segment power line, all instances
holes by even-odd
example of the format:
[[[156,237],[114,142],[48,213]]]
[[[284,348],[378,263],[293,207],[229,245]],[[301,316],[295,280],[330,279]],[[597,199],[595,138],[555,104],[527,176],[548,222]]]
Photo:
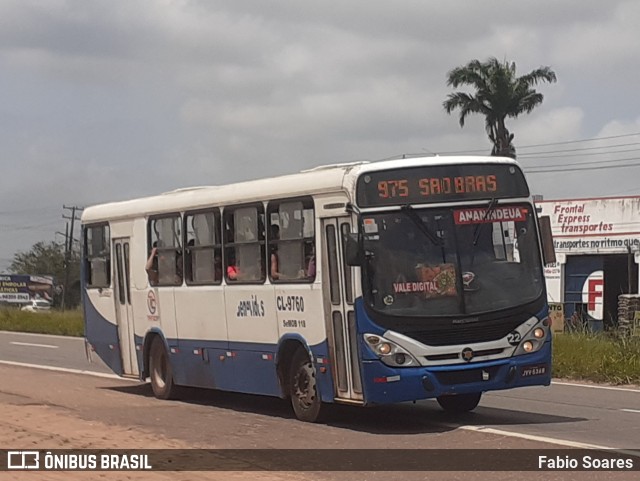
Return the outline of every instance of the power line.
[[[516,146],[517,150],[524,149],[560,145],[564,145],[585,142],[590,142],[594,141],[630,137],[640,135],[640,132],[610,136],[596,137],[587,139],[573,140],[548,143],[533,144],[521,146]],[[439,154],[457,154],[472,153],[485,152],[489,149],[484,148],[482,149],[469,150],[457,151],[443,151]]]
[[[534,155],[523,157],[518,155],[518,160],[539,159],[559,159],[571,157],[581,157],[599,155],[607,155],[624,153],[635,152],[639,151],[640,149],[626,149],[622,150],[606,152],[592,152],[575,154],[559,155],[550,156],[540,155]]]
[[[28,225],[10,224],[0,224],[0,228],[5,229],[9,229],[13,231],[29,231],[31,230],[40,231],[58,224],[56,220],[55,222],[50,222],[43,224],[32,224]]]
[[[51,207],[35,207],[33,208],[29,208],[4,211],[0,211],[0,215],[12,215],[29,213],[34,212],[51,211],[54,209]]]
[[[618,144],[603,146],[595,147],[591,147],[571,149],[548,151],[532,152],[519,154],[518,157],[524,157],[529,158],[536,157],[542,154],[560,154],[570,152],[580,152],[592,150],[605,149],[620,147],[625,147],[629,146],[640,145],[640,142],[633,142],[635,143]],[[606,154],[607,152],[600,153],[582,154],[583,155],[591,155]],[[625,151],[613,151],[610,153],[623,152]],[[637,150],[636,148],[631,150]]]
[[[632,157],[634,158],[615,159],[601,160],[595,161],[579,162],[565,163],[550,165],[541,165],[527,166],[524,170],[531,169],[540,169],[560,167],[577,166],[586,165],[603,164],[607,164],[617,162],[629,161],[640,160],[640,157]]]
[[[640,163],[634,163],[632,164],[599,166],[595,167],[577,168],[556,169],[552,169],[532,170],[525,169],[523,170],[529,174],[548,173],[557,172],[571,172],[586,171],[608,169],[627,168],[632,167],[636,167],[640,166]],[[634,160],[640,160],[640,158],[638,158]],[[627,160],[633,160],[632,158]]]
[[[622,138],[640,135],[640,131],[635,133],[616,135],[614,136],[596,137],[588,139],[565,141],[541,144],[535,144],[524,146],[517,147],[519,149],[526,148],[539,147],[543,147],[557,145],[563,145],[576,143],[596,141],[601,140],[605,140],[618,138]]]

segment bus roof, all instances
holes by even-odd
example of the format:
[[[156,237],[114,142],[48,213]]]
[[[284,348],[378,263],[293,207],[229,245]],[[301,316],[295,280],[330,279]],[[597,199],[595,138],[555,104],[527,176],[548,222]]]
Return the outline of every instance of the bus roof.
[[[517,163],[509,158],[482,156],[446,156],[408,157],[372,162],[364,161],[320,166],[297,173],[218,186],[207,186],[183,188],[152,196],[91,206],[83,210],[82,223],[93,223],[157,214],[232,204],[239,204],[265,200],[335,192],[339,191],[352,192],[359,175],[365,172],[420,166],[489,163]]]

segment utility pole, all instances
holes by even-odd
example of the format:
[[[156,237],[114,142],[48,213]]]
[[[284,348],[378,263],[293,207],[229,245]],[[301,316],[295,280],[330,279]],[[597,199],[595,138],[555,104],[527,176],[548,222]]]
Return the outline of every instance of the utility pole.
[[[67,221],[66,226],[65,233],[60,232],[56,231],[55,235],[59,235],[64,237],[65,257],[66,257],[68,249],[69,228],[69,223]]]
[[[61,307],[64,312],[68,299],[68,294],[70,278],[71,257],[73,252],[74,230],[75,221],[80,220],[76,215],[76,211],[82,211],[82,208],[75,206],[68,207],[63,204],[63,209],[72,211],[70,216],[63,215],[62,217],[70,220],[70,227],[68,222],[67,225],[67,235],[65,239],[65,253],[64,260],[65,276],[63,288],[63,294]]]

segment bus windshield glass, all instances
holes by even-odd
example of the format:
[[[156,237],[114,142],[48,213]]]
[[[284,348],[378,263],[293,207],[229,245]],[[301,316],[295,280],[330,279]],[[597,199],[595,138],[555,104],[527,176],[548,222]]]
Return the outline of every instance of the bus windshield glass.
[[[531,205],[521,203],[509,204],[491,200],[475,206],[415,209],[408,207],[397,211],[363,215],[362,222],[365,259],[363,273],[365,277],[364,291],[369,306],[377,312],[393,316],[432,317],[473,315],[515,307],[536,300],[542,295],[544,282],[534,218]]]

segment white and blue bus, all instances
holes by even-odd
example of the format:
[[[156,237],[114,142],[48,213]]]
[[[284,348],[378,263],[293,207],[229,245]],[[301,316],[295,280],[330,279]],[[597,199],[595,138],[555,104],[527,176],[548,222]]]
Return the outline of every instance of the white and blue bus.
[[[155,196],[88,207],[83,211],[83,300],[88,353],[95,352],[116,374],[150,380],[155,397],[174,398],[181,385],[290,398],[296,416],[303,421],[317,421],[324,403],[370,405],[435,398],[445,410],[460,412],[475,409],[483,392],[551,383],[551,335],[542,265],[554,259],[548,222],[538,219],[524,175],[515,160],[492,157],[428,157],[325,166],[285,176],[221,186],[182,189]]]

